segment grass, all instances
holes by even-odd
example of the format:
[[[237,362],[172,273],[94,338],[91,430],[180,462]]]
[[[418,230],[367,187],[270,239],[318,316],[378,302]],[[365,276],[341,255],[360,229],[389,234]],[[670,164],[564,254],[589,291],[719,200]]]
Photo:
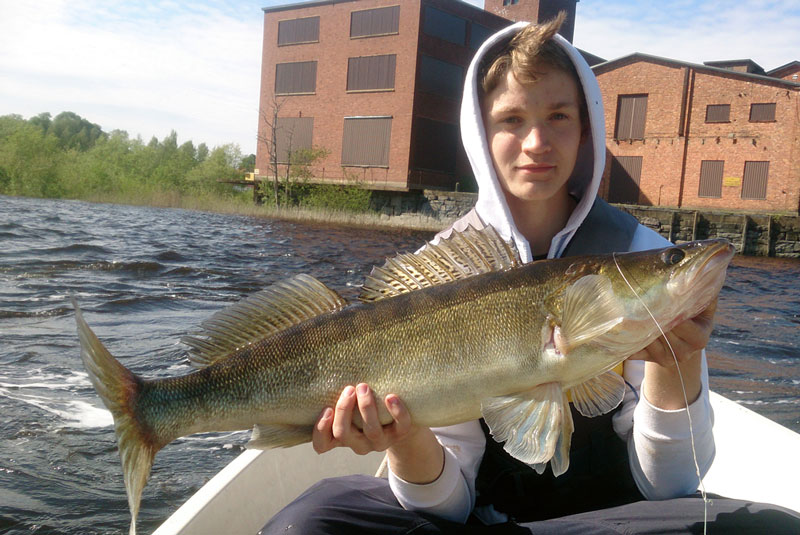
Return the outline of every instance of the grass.
[[[185,209],[224,214],[231,214],[316,224],[330,224],[353,227],[370,228],[402,229],[437,232],[447,227],[452,221],[416,214],[406,214],[395,216],[389,216],[372,212],[364,212],[358,213],[324,208],[278,207],[267,205],[255,205],[249,192],[236,196],[221,197],[212,194],[184,195],[174,191],[155,191],[137,193],[114,193],[95,195],[82,200],[93,202]]]

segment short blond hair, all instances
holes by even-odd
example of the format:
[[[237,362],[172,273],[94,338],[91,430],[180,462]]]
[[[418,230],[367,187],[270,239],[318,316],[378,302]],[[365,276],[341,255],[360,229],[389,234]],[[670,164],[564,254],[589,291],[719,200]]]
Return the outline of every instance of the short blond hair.
[[[508,72],[512,73],[519,83],[523,85],[534,84],[543,73],[541,67],[546,66],[560,70],[570,75],[576,83],[580,100],[581,121],[586,124],[588,116],[582,85],[573,62],[567,53],[553,38],[560,28],[566,17],[566,13],[562,10],[555,18],[541,24],[530,24],[515,35],[508,43],[493,54],[489,53],[483,60],[483,67],[480,71],[480,89],[483,96],[487,95],[499,85]]]

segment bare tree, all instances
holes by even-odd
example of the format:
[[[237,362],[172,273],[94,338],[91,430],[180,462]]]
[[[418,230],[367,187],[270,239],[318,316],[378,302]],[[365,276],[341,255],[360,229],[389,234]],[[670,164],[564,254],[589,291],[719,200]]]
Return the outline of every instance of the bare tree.
[[[271,171],[273,182],[273,192],[275,205],[279,207],[278,184],[279,177],[278,172],[278,161],[279,159],[277,141],[280,128],[278,124],[278,117],[280,109],[285,101],[279,101],[273,96],[271,106],[267,109],[260,109],[260,116],[261,120],[266,126],[266,135],[259,134],[257,141],[266,145],[269,158],[269,166]]]

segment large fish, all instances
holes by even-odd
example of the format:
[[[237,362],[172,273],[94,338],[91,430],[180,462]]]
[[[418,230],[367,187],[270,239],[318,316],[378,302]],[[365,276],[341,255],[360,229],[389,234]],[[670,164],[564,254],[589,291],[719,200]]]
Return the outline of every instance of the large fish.
[[[416,253],[392,258],[368,275],[358,303],[350,304],[314,278],[301,275],[276,284],[209,318],[195,335],[186,338],[192,362],[202,368],[182,376],[159,379],[142,379],[117,362],[91,331],[75,303],[82,358],[94,386],[114,419],[134,532],[141,495],[157,451],[175,439],[194,433],[255,428],[248,448],[284,447],[310,441],[312,426],[325,406],[333,406],[344,386],[366,381],[380,399],[393,392],[404,401],[416,425],[443,426],[483,417],[493,433],[511,455],[542,470],[549,461],[556,476],[567,470],[572,423],[567,395],[583,415],[596,416],[616,408],[624,394],[624,380],[611,369],[660,336],[654,318],[665,331],[702,311],[718,294],[734,249],[724,240],[698,242],[646,252],[568,258],[521,264],[514,248],[489,229],[466,231]],[[381,406],[381,421],[391,422],[389,412]]]

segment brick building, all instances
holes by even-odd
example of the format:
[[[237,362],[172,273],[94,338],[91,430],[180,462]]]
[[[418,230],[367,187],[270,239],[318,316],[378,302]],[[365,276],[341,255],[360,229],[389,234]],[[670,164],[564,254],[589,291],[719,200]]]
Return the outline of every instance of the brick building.
[[[750,60],[715,62],[699,65],[637,53],[592,67],[602,90],[606,115],[606,137],[609,156],[601,194],[612,202],[711,209],[733,209],[751,211],[797,212],[800,201],[800,84],[794,81],[800,65],[794,62],[767,73]]]
[[[796,82],[800,82],[800,61],[793,61],[776,68],[766,73],[769,76]]]
[[[485,0],[485,11],[459,0],[321,0],[265,8],[256,174],[261,180],[270,177],[270,150],[274,150],[283,164],[297,150],[314,146],[330,152],[312,167],[315,182],[358,182],[371,188],[404,191],[427,188],[472,190],[475,182],[458,134],[459,111],[464,75],[474,52],[488,35],[516,20],[546,21],[563,9],[568,17],[560,32],[571,41],[577,0]],[[608,159],[601,195],[613,202],[694,208],[797,212],[800,206],[800,62],[794,61],[767,72],[750,60],[717,61],[699,65],[636,53],[610,62],[582,52],[596,72],[604,98]]]
[[[256,167],[262,177],[269,176],[269,143],[275,123],[278,161],[286,162],[288,151],[315,146],[329,150],[329,155],[312,168],[316,180],[330,182],[357,181],[375,189],[453,188],[458,181],[471,180],[469,165],[460,143],[458,119],[463,82],[470,59],[482,41],[493,32],[509,24],[506,19],[456,0],[327,0],[264,8],[264,34],[259,129]]]
[[[328,182],[357,181],[374,189],[402,190],[432,188],[469,190],[474,187],[471,170],[461,144],[458,122],[463,83],[471,57],[487,36],[512,22],[494,13],[510,9],[516,18],[535,20],[552,17],[560,8],[568,11],[569,21],[564,28],[571,36],[576,0],[489,0],[485,10],[458,0],[325,0],[264,8],[264,33],[256,173],[261,179],[274,175],[270,168],[270,149],[277,153],[279,162],[286,162],[291,152],[314,146],[326,149],[330,154],[311,168],[316,181]]]

